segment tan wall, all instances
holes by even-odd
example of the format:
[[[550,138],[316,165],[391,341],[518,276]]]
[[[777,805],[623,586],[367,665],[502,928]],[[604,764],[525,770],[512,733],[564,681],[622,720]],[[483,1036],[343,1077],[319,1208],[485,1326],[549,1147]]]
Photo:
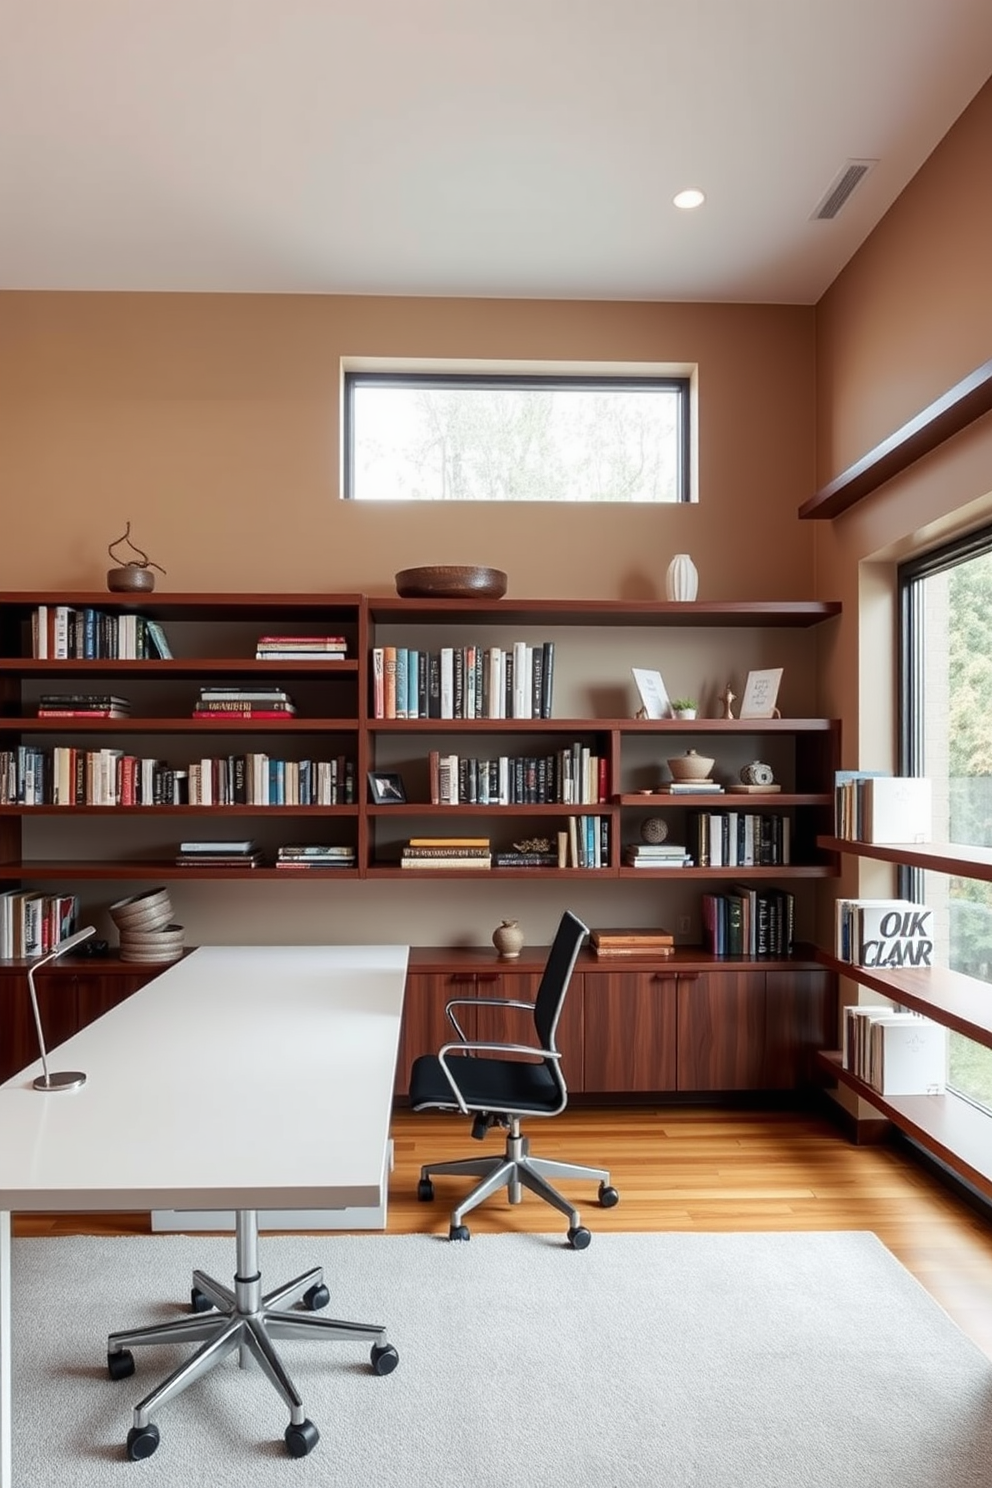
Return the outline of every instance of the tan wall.
[[[0,483],[5,511],[0,587],[104,585],[109,544],[131,519],[136,541],[169,572],[160,588],[391,591],[394,572],[417,562],[481,562],[507,570],[515,597],[664,597],[664,572],[673,553],[688,550],[698,564],[702,597],[794,598],[809,594],[814,538],[793,516],[813,484],[813,310],[801,308],[309,297],[31,294],[0,294]],[[435,508],[347,504],[338,499],[340,362],[350,356],[696,363],[699,369],[701,502],[689,508],[562,508],[537,504],[484,512],[472,504]]]

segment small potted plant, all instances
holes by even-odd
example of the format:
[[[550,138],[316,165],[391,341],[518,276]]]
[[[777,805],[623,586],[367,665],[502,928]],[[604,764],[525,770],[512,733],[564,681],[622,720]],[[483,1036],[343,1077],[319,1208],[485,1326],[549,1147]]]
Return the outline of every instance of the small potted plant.
[[[695,700],[691,698],[680,698],[674,700],[672,704],[673,711],[676,718],[684,720],[691,720],[696,718],[697,704]]]

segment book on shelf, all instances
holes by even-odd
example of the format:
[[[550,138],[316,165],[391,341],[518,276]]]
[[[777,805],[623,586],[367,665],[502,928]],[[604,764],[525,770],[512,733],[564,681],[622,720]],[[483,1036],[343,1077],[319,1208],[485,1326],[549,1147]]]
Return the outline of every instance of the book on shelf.
[[[456,835],[439,835],[423,837],[410,837],[407,844],[410,848],[419,847],[451,846],[460,847],[482,847],[488,849],[490,845],[490,837]]]
[[[593,928],[590,932],[590,941],[592,945],[617,947],[647,945],[667,945],[674,946],[675,941],[673,932],[663,928]]]
[[[354,867],[356,862],[356,850],[349,846],[319,845],[295,845],[289,844],[281,846],[277,851],[276,868]]]
[[[166,634],[160,623],[147,618],[145,625],[147,638],[159,659],[173,659],[173,654]]]
[[[835,952],[839,960],[868,968],[881,969],[932,965],[933,945],[933,912],[929,907],[906,899],[842,899],[835,904]]]
[[[721,783],[707,779],[707,780],[679,782],[668,782],[654,788],[654,793],[658,794],[681,795],[704,794],[719,794],[724,792],[724,787]]]
[[[255,850],[256,846],[253,840],[198,840],[184,841],[180,843],[180,851],[185,854],[202,853],[206,854],[223,853],[229,854],[240,853],[248,853]]]
[[[948,1047],[947,1028],[920,1014],[885,1005],[855,1006],[845,1008],[842,1054],[843,1067],[864,1081],[880,1094],[887,1096],[923,1094],[940,1095],[946,1092]]]
[[[834,827],[836,836],[851,840],[863,840],[864,799],[868,780],[892,773],[880,770],[842,769],[834,772]]]
[[[289,656],[305,659],[340,658],[346,655],[347,643],[344,637],[334,636],[287,636],[261,636],[256,643],[256,659],[284,659]]]
[[[403,849],[403,856],[412,859],[432,860],[438,858],[448,858],[471,859],[483,857],[490,858],[490,849],[487,847],[449,846],[414,847],[408,846]]]
[[[658,943],[632,946],[617,946],[605,945],[592,947],[593,954],[599,958],[605,959],[614,958],[646,958],[650,959],[675,956],[675,946]]]
[[[932,839],[932,781],[925,777],[907,777],[879,776],[867,778],[864,788],[862,840],[872,843],[896,843],[900,844],[929,843]]]
[[[271,708],[248,705],[225,704],[210,707],[194,708],[190,717],[200,720],[227,721],[254,721],[260,719],[278,721],[286,721],[296,716],[296,710],[292,707],[276,706]]]
[[[404,853],[400,861],[401,868],[428,871],[440,869],[452,869],[469,871],[482,869],[489,870],[492,865],[491,855],[487,853],[482,855],[466,857],[452,856],[431,856],[427,857],[411,856]]]
[[[292,704],[291,694],[281,688],[264,688],[229,686],[204,686],[199,689],[200,699],[204,702],[214,703],[227,702],[241,703],[246,702],[275,703]]]
[[[494,858],[494,866],[508,868],[543,868],[558,867],[558,853],[535,853],[508,851],[495,853]]]

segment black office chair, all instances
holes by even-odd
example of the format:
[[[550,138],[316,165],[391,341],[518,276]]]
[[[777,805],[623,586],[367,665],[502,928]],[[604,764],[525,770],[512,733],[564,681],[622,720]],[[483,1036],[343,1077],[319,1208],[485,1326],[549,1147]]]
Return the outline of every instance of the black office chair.
[[[508,1128],[504,1156],[424,1164],[418,1186],[418,1198],[426,1203],[434,1198],[432,1175],[467,1175],[481,1179],[451,1214],[449,1239],[468,1240],[471,1233],[463,1221],[465,1214],[503,1186],[508,1188],[509,1203],[519,1203],[525,1187],[569,1217],[568,1241],[575,1250],[589,1245],[592,1235],[581,1225],[579,1213],[552,1185],[549,1178],[599,1180],[598,1203],[612,1208],[620,1199],[605,1170],[531,1156],[528,1139],[521,1135],[520,1124],[523,1116],[550,1117],[561,1113],[568,1101],[556,1040],[557,1026],[586,926],[568,910],[559,923],[534,1003],[496,998],[452,999],[445,1007],[458,1039],[444,1045],[436,1055],[420,1055],[411,1067],[410,1102],[415,1110],[438,1109],[473,1117],[472,1136],[481,1140],[494,1124]],[[537,1044],[495,1043],[468,1040],[453,1010],[462,1005],[532,1009]]]

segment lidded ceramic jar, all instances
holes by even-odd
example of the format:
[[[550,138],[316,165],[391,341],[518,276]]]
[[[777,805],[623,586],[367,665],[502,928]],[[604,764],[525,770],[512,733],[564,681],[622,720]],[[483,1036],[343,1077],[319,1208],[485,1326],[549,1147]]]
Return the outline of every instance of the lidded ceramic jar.
[[[508,920],[504,919],[493,933],[492,939],[501,959],[515,959],[519,957],[524,941],[524,933],[521,929],[517,920]]]

